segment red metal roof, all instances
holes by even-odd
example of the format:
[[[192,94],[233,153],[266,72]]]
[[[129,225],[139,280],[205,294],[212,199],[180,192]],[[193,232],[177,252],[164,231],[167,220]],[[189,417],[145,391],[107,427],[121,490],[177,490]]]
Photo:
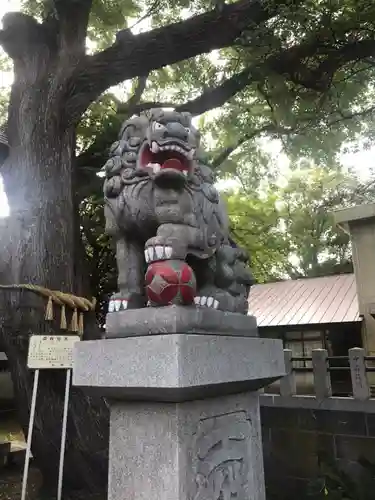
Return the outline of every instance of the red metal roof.
[[[251,288],[249,299],[249,313],[257,318],[258,326],[262,327],[271,326],[321,324],[362,321],[359,313],[355,278],[354,273],[315,278],[310,278],[255,285]]]

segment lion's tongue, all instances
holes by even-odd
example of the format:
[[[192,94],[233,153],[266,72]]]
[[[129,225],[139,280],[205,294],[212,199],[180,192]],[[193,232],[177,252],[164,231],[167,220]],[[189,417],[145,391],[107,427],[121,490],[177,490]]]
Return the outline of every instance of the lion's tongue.
[[[183,171],[184,169],[184,167],[182,163],[179,159],[175,158],[170,158],[165,161],[161,167],[163,169],[174,169],[179,171]]]

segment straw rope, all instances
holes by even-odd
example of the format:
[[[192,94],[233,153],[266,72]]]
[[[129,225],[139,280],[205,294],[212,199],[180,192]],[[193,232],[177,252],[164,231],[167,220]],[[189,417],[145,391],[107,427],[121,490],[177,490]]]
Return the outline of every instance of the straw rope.
[[[42,296],[47,299],[47,304],[45,314],[45,321],[52,321],[54,318],[54,305],[55,305],[61,308],[60,329],[67,330],[83,335],[84,329],[84,312],[94,311],[96,306],[96,299],[94,298],[90,301],[89,299],[71,294],[49,289],[38,285],[26,284],[15,284],[13,285],[0,285],[0,289],[16,290],[17,289],[29,290]],[[73,311],[69,328],[67,324],[66,309],[68,308]]]

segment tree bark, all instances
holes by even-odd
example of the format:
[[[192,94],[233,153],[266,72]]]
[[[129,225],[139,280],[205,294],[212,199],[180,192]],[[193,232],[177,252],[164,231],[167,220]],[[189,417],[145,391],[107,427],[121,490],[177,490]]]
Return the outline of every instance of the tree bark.
[[[74,162],[75,136],[74,127],[61,120],[63,105],[59,90],[64,83],[69,58],[56,52],[57,45],[43,37],[40,25],[31,20],[34,31],[31,44],[23,45],[9,39],[7,47],[14,60],[15,80],[12,89],[8,122],[10,154],[1,171],[10,207],[10,216],[2,221],[0,229],[2,249],[0,264],[0,284],[17,284],[28,283],[77,294],[85,294],[85,278],[82,274],[82,254],[76,207]],[[72,388],[69,411],[64,479],[65,493],[81,489],[86,497],[91,493],[104,494],[107,480],[108,410],[104,400],[90,398],[76,388]],[[45,300],[30,292],[0,292],[0,342],[8,356],[20,422],[26,434],[32,387],[32,376],[26,365],[28,342],[30,334],[59,333],[58,318],[51,324],[44,321]],[[62,371],[46,371],[41,373],[32,450],[37,464],[42,471],[46,487],[56,490],[65,376]],[[92,338],[100,334],[93,314],[86,323],[86,330]]]

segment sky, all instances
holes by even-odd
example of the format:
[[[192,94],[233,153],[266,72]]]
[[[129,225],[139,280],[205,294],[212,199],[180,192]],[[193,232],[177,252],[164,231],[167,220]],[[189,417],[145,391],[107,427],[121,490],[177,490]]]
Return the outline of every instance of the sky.
[[[369,171],[369,167],[375,167],[375,147],[368,150],[362,149],[355,153],[349,153],[342,155],[340,159],[343,166],[354,168],[363,179],[365,180]],[[279,164],[280,168],[284,175],[288,173],[288,159],[282,151],[279,141],[268,141],[264,143],[265,149],[271,154],[275,161]],[[0,0],[0,20],[6,12],[19,10],[20,6],[20,0]],[[9,213],[9,209],[3,187],[2,182],[0,177],[0,217],[6,217]],[[13,77],[11,73],[0,72],[0,88],[7,87],[11,85]],[[225,183],[219,183],[217,187],[228,187],[228,183],[226,180]]]

